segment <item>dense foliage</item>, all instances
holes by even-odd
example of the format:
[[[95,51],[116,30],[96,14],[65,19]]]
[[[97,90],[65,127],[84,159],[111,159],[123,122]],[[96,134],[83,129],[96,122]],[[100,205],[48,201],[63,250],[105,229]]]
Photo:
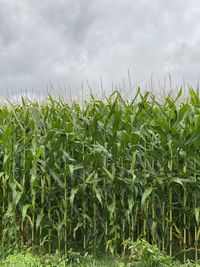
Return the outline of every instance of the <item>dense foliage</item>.
[[[179,99],[180,93],[175,100],[169,96],[163,101],[157,102],[154,96],[149,93],[142,95],[139,89],[134,100],[125,101],[117,91],[104,101],[92,97],[82,107],[75,102],[68,104],[60,99],[56,100],[51,98],[44,104],[33,103],[23,99],[22,104],[10,106],[6,105],[1,107],[0,112],[0,236],[3,247],[13,243],[18,247],[26,245],[48,250],[50,254],[58,250],[66,253],[71,248],[80,248],[96,256],[99,251],[121,253],[123,249],[123,243],[129,238],[135,241],[139,236],[152,244],[156,244],[160,250],[165,251],[172,257],[176,254],[182,255],[185,262],[188,256],[195,260],[199,258],[200,241],[200,99],[197,93],[190,89],[190,98],[182,103]]]

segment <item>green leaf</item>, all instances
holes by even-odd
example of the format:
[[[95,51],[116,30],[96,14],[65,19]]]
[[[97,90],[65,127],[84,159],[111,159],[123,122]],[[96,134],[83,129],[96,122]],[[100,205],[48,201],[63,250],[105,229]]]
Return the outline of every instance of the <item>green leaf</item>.
[[[178,183],[179,184],[184,187],[182,180],[179,178],[173,178],[169,180],[171,181],[170,182]]]
[[[69,163],[69,167],[70,175],[73,176],[74,170],[74,165],[70,164]]]
[[[25,218],[27,214],[27,212],[31,205],[29,204],[25,204],[27,205],[23,205],[22,210],[22,223],[23,223]]]
[[[93,189],[95,193],[96,197],[101,205],[102,205],[102,200],[101,195],[99,191],[96,186],[93,186]]]
[[[114,176],[113,175],[109,170],[104,167],[103,168],[104,170],[108,176],[112,181],[114,180]]]
[[[15,183],[20,191],[23,192],[24,190],[24,186],[20,184],[17,180],[14,180]]]
[[[133,212],[132,211],[132,209],[134,205],[134,199],[131,197],[129,197],[128,200],[128,205],[129,213]]]
[[[199,207],[194,209],[195,213],[195,217],[197,224],[198,225],[199,225],[200,219],[200,208]]]
[[[41,210],[37,217],[36,222],[36,231],[37,231],[39,227],[44,216],[44,214],[43,210]]]
[[[79,222],[78,223],[74,229],[73,234],[74,240],[76,237],[76,233],[79,228],[84,224]]]
[[[10,139],[11,131],[11,127],[9,126],[7,126],[3,135],[1,138],[1,140],[0,140],[3,145],[6,145],[7,141]]]
[[[199,139],[200,135],[200,129],[199,128],[192,132],[187,139],[186,138],[185,145],[190,145],[195,142],[195,141]]]
[[[154,188],[150,187],[144,191],[141,202],[141,208],[143,212],[144,208],[144,205],[146,201],[146,200],[152,192],[154,190],[152,189]]]
[[[94,171],[86,178],[85,182],[86,184],[89,183],[94,175]]]
[[[7,218],[9,218],[13,216],[13,207],[12,203],[9,203],[8,206],[7,210],[4,216]]]
[[[110,214],[110,217],[111,219],[114,212],[116,204],[114,201],[109,205],[107,207]]]
[[[58,175],[51,169],[49,169],[50,173],[52,177],[57,183],[60,187],[64,189],[65,188],[63,183],[59,177],[59,175]]]
[[[30,181],[31,187],[32,189],[36,189],[38,184],[38,177],[36,175],[32,174],[31,176],[31,180]]]
[[[39,157],[40,157],[44,150],[44,146],[40,146],[38,151],[37,152],[35,156],[35,161],[38,161]]]
[[[76,188],[72,188],[70,198],[69,198],[71,206],[73,206],[75,195],[76,195],[78,191],[78,187],[74,187]]]
[[[9,158],[9,155],[5,154],[4,155],[3,161],[3,165],[4,167],[6,163]]]
[[[17,206],[21,198],[22,194],[22,192],[20,192],[14,189],[12,192],[13,202],[14,205]]]

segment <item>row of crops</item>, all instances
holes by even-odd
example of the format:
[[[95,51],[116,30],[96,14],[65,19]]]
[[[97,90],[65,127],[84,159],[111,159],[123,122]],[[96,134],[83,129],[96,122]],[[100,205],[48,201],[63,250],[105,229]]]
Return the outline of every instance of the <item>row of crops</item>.
[[[128,239],[135,240],[140,237],[159,247],[161,251],[166,251],[170,256],[181,255],[185,262],[189,256],[195,260],[199,259],[200,241],[200,99],[197,93],[190,89],[190,97],[183,104],[179,99],[180,93],[177,98],[166,97],[164,101],[157,102],[154,96],[149,93],[141,94],[139,89],[134,99],[127,101],[117,91],[104,101],[93,97],[81,107],[77,102],[67,103],[61,99],[57,100],[51,98],[44,104],[29,102],[23,99],[21,104],[15,105],[3,105],[0,110],[0,238],[2,246],[14,245],[19,248],[25,245],[32,246],[52,253],[57,250],[66,253],[71,248],[80,249],[97,255],[101,252],[121,253],[123,249],[123,243]]]

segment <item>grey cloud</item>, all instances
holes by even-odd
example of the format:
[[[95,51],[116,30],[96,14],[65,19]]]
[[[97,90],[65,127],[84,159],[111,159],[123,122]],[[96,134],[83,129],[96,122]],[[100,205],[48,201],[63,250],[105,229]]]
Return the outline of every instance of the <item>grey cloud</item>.
[[[184,77],[190,83],[195,85],[200,77],[199,66],[200,23],[199,19],[200,11],[200,2],[196,0],[181,0],[173,1],[155,0],[151,1],[143,0],[136,1],[128,0],[96,0],[92,1],[86,0],[42,0],[22,0],[18,1],[8,0],[0,0],[0,87],[2,95],[9,87],[15,92],[22,90],[33,90],[35,95],[45,90],[49,80],[53,83],[72,88],[72,90],[79,90],[83,81],[89,80],[98,91],[100,84],[98,79],[101,75],[105,89],[110,89],[112,81],[117,84],[122,82],[123,77],[127,77],[127,68],[131,71],[134,82],[145,85],[153,74],[154,80],[161,79],[170,72],[175,83],[180,83]]]

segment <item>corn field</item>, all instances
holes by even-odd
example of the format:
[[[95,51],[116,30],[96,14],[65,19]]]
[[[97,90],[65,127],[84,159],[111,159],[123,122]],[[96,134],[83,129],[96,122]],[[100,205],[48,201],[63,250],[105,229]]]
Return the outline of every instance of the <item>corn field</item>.
[[[93,97],[81,106],[76,101],[69,104],[61,99],[54,99],[50,96],[45,105],[23,99],[21,104],[13,105],[3,105],[0,110],[0,237],[2,246],[13,244],[17,247],[32,246],[52,253],[56,251],[66,253],[71,247],[91,252],[95,257],[100,252],[122,253],[123,243],[128,239],[135,240],[140,237],[157,246],[171,256],[182,255],[184,262],[189,257],[197,261],[200,255],[200,98],[197,92],[191,89],[189,99],[180,102],[181,91],[176,98],[166,97],[164,101],[159,101],[149,92],[142,94],[139,89],[134,98],[126,102],[117,90],[104,101]]]

